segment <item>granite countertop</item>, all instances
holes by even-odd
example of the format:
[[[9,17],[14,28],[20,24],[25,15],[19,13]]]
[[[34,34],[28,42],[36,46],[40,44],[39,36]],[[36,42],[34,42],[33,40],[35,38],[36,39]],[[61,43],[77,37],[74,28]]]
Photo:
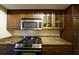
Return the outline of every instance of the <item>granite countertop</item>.
[[[23,37],[11,36],[13,37],[3,38],[5,39],[0,39],[0,44],[14,44],[21,40],[22,38]]]
[[[42,39],[42,44],[45,45],[70,45],[73,44],[69,42],[64,40],[65,39],[61,39],[60,37],[41,37]],[[1,39],[0,40],[0,44],[14,44],[23,39],[22,38],[22,37],[15,36],[14,38],[14,36],[12,37]]]
[[[12,37],[4,38],[5,39],[0,39],[0,44],[15,44],[19,41],[22,40],[22,36],[40,36],[42,39],[42,44],[45,45],[69,45],[73,44],[65,40],[60,38],[60,32],[59,31],[49,30],[43,30],[39,31],[31,30],[15,30],[11,29],[13,30],[8,30],[12,35]]]
[[[61,37],[42,37],[41,36],[43,45],[71,45],[73,44],[65,40],[60,38]]]

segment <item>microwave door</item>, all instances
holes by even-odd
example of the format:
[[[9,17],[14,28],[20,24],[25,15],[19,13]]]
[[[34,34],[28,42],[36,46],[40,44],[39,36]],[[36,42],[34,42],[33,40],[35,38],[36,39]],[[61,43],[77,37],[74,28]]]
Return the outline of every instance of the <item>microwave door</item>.
[[[24,29],[37,29],[38,25],[37,27],[37,22],[23,22],[22,27]]]

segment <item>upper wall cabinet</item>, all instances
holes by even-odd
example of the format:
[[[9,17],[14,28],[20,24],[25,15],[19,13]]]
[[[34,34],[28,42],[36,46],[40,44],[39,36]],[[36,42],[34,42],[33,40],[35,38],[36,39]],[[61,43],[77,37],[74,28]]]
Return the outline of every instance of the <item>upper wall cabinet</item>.
[[[54,21],[55,25],[54,28],[56,29],[60,29],[64,28],[64,14],[62,13],[61,15],[61,12],[57,12],[56,14],[55,12],[55,23]]]
[[[73,13],[72,11],[72,16],[79,16],[79,4],[76,4],[72,5],[72,9]]]
[[[10,28],[20,28],[20,23],[21,13],[22,12],[18,11],[14,10],[16,11],[8,11],[7,14],[8,12],[7,19],[8,19],[7,22],[7,27]]]
[[[40,11],[22,11],[22,18],[41,18],[43,16],[41,14],[43,13]]]
[[[54,21],[55,25],[54,28],[56,29],[60,29],[64,28],[64,15],[55,15],[55,23]]]
[[[42,20],[42,28],[45,29],[60,29],[64,28],[64,14],[60,14],[62,13],[57,11],[57,12],[50,11],[52,12],[49,12],[43,13],[42,18],[43,22]]]
[[[52,14],[47,12],[48,13],[43,13],[42,16],[42,28],[45,29],[52,29],[53,27],[53,23],[54,25],[53,21],[54,19],[55,21],[54,16]],[[53,20],[52,17],[52,15],[53,16]]]
[[[63,19],[64,21],[64,17],[61,13],[63,12],[58,11],[47,11],[49,10],[46,11],[42,10],[44,11],[38,10],[40,11],[35,10],[37,11],[33,10],[34,11],[30,10],[8,10],[8,28],[20,28],[20,22],[21,18],[41,18],[42,22],[41,26],[42,24],[42,29],[58,29],[63,28],[63,24],[64,22]]]

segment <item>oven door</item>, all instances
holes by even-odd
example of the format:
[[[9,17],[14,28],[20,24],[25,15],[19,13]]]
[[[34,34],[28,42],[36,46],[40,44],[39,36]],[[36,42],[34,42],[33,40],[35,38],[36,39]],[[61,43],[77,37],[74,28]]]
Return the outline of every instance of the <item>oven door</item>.
[[[18,48],[20,49],[16,48],[18,49],[14,49],[15,55],[41,55],[42,53],[42,49],[34,48]]]

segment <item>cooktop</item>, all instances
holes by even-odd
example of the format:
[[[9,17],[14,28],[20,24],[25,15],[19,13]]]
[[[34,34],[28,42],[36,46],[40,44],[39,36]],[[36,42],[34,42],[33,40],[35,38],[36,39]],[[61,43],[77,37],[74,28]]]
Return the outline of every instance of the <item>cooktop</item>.
[[[15,48],[42,48],[42,42],[40,37],[36,36],[24,36],[21,41],[17,42],[15,46]]]

